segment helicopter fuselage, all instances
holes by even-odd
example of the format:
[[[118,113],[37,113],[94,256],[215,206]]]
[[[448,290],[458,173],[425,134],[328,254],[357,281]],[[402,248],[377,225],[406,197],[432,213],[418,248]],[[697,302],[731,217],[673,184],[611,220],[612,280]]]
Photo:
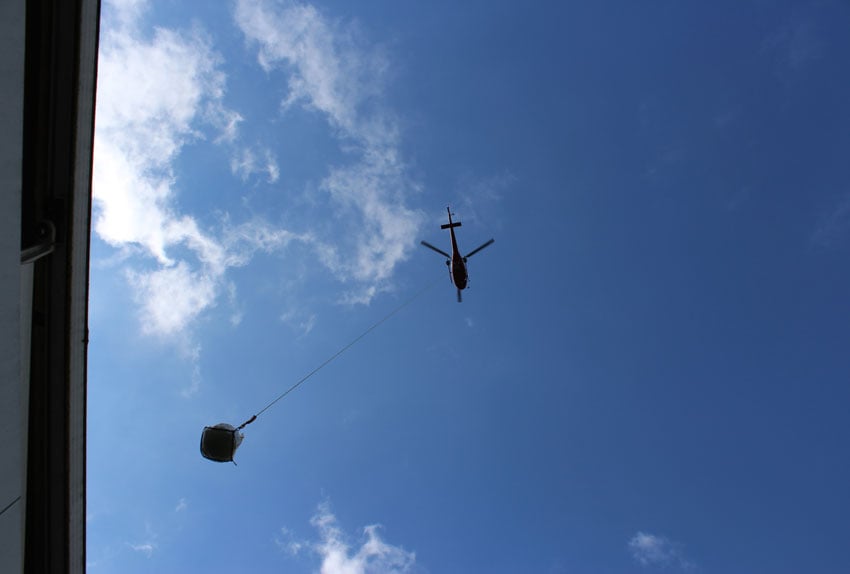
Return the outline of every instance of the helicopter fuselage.
[[[469,257],[493,243],[493,238],[486,242],[466,255],[462,255],[458,247],[457,240],[455,235],[454,228],[461,226],[461,222],[453,222],[450,208],[447,208],[449,223],[441,225],[441,229],[449,229],[451,237],[452,249],[451,255],[425,241],[420,241],[421,244],[438,253],[446,257],[446,264],[449,268],[450,279],[457,290],[457,294],[458,302],[462,302],[461,291],[468,287],[468,275],[466,262]]]
[[[464,257],[460,254],[454,231],[454,226],[460,223],[453,224],[451,220],[451,214],[449,214],[449,227],[452,245],[452,257],[449,263],[450,271],[450,278],[457,289],[462,290],[466,288],[468,283],[468,274]]]

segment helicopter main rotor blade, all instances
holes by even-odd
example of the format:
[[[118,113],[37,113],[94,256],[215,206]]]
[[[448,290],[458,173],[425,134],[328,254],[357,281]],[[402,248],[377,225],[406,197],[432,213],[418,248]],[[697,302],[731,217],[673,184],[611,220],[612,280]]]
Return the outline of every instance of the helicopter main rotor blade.
[[[451,259],[451,255],[423,240],[423,241],[420,242],[422,245],[427,247],[440,254],[449,259]]]
[[[468,258],[485,248],[494,243],[494,239],[491,238],[491,239],[472,251],[465,256],[464,258]]]

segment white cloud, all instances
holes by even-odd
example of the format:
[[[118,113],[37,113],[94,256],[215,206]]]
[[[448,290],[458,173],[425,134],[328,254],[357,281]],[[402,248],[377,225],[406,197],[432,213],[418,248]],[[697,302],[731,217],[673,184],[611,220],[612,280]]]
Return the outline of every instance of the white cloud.
[[[331,237],[288,232],[259,219],[234,226],[225,213],[218,228],[211,229],[180,209],[177,199],[179,184],[175,163],[187,145],[206,139],[232,148],[231,172],[244,180],[257,175],[272,184],[280,178],[279,162],[269,147],[240,144],[239,128],[244,116],[225,105],[226,83],[222,59],[213,49],[210,37],[197,26],[189,30],[157,28],[147,33],[140,24],[148,3],[143,0],[112,0],[105,3],[99,65],[98,103],[93,184],[94,201],[93,228],[100,238],[116,248],[140,310],[142,331],[153,336],[183,337],[186,349],[194,346],[185,336],[189,326],[224,297],[235,310],[231,315],[234,325],[242,319],[232,282],[226,277],[229,269],[248,264],[256,253],[284,249],[292,240],[310,244],[324,264],[341,282],[353,281],[343,299],[367,304],[376,294],[386,290],[396,265],[409,255],[422,216],[407,206],[408,195],[418,191],[398,153],[398,126],[381,101],[386,58],[380,50],[367,46],[355,26],[332,22],[310,5],[238,1],[235,15],[246,36],[259,47],[259,62],[269,70],[278,69],[289,74],[289,89],[284,105],[300,104],[324,114],[351,162],[330,168],[320,185],[338,218]],[[200,382],[197,368],[190,387],[185,393],[194,394]],[[300,327],[309,332],[311,320]]]
[[[127,543],[128,545],[133,551],[143,553],[148,558],[152,557],[153,552],[157,549],[157,545],[156,541],[158,537],[156,533],[153,530],[150,524],[146,524],[145,527],[146,534],[144,542],[134,543]]]
[[[232,301],[235,297],[225,275],[229,268],[246,265],[257,251],[271,251],[285,247],[291,239],[309,240],[257,220],[233,227],[225,216],[221,229],[205,231],[194,217],[180,213],[176,198],[174,163],[186,145],[206,137],[206,132],[219,132],[215,141],[235,144],[242,116],[224,105],[226,77],[220,68],[222,63],[206,34],[197,27],[187,32],[157,28],[147,37],[138,26],[148,2],[140,0],[114,0],[106,3],[100,53],[93,191],[95,203],[94,228],[99,237],[126,254],[149,256],[155,264],[129,269],[126,274],[140,306],[144,333],[171,336],[180,334],[203,312],[215,305],[221,293],[228,290]],[[271,183],[279,177],[278,163],[270,150],[261,147],[233,171],[245,177],[256,172],[265,173]],[[197,369],[189,393],[199,385]]]
[[[401,547],[392,545],[384,541],[380,535],[380,527],[376,525],[366,526],[363,530],[363,536],[360,541],[352,546],[348,541],[348,537],[339,526],[329,504],[325,502],[320,504],[315,515],[311,518],[311,523],[319,532],[319,540],[313,542],[297,541],[288,530],[282,529],[283,541],[278,540],[279,546],[292,554],[296,554],[306,547],[311,548],[318,556],[321,562],[320,573],[325,574],[399,574],[413,571],[416,560],[415,553],[407,551]]]
[[[366,154],[362,160],[354,165],[332,169],[322,185],[338,208],[347,212],[360,212],[361,221],[346,229],[345,233],[353,240],[354,250],[347,250],[343,257],[324,260],[329,267],[343,279],[352,278],[363,283],[380,284],[390,277],[396,264],[405,259],[421,220],[420,214],[406,207],[403,201],[395,198],[390,190],[411,188],[405,179],[403,166],[398,164],[394,153],[375,151]]]
[[[675,566],[685,571],[691,571],[695,566],[686,559],[679,544],[670,540],[665,537],[639,531],[628,541],[628,547],[635,561],[644,566],[659,567],[663,568]]]
[[[196,128],[203,105],[215,102],[219,109],[225,78],[217,69],[218,59],[204,35],[196,30],[187,34],[158,28],[150,39],[144,39],[135,24],[145,5],[141,2],[109,3],[118,24],[106,25],[100,53],[94,174],[95,230],[102,239],[119,248],[129,244],[139,246],[156,259],[160,267],[153,271],[132,271],[128,275],[144,310],[144,331],[151,333],[170,334],[180,330],[193,318],[215,300],[218,276],[222,273],[220,246],[200,230],[194,218],[176,213],[173,164],[183,145],[201,136]],[[167,249],[183,244],[189,247],[206,266],[173,260]]]
[[[192,365],[192,369],[189,386],[181,390],[180,394],[185,398],[189,398],[195,395],[199,391],[201,383],[200,354],[201,349],[200,345],[196,345],[189,354]]]
[[[305,542],[297,539],[294,534],[288,528],[283,527],[279,536],[274,539],[277,546],[292,556],[296,556],[305,548],[306,544]]]
[[[179,513],[180,512],[186,510],[188,507],[188,503],[185,498],[180,498],[175,508],[175,512]]]
[[[156,547],[155,544],[149,543],[142,543],[140,544],[130,544],[131,549],[137,552],[140,552],[144,554],[149,558],[151,557]]]
[[[250,44],[257,46],[259,64],[268,71],[280,71],[288,75],[288,93],[281,102],[285,109],[297,104],[324,115],[343,149],[352,160],[349,164],[332,167],[320,187],[329,197],[340,224],[334,231],[347,239],[341,244],[325,241],[315,246],[323,263],[342,281],[354,280],[360,284],[357,292],[348,296],[351,301],[368,302],[390,277],[396,265],[405,259],[415,243],[415,237],[422,215],[406,206],[409,196],[419,191],[419,186],[409,178],[398,148],[399,130],[393,115],[382,102],[387,59],[381,50],[367,43],[355,25],[331,21],[313,6],[296,2],[276,3],[264,0],[237,0],[235,18]]]
[[[150,272],[135,272],[131,270],[128,274],[130,283],[135,289],[142,308],[143,330],[148,333],[173,334],[182,330],[189,321],[215,302],[217,287],[217,278],[210,274],[191,270],[187,262],[181,261],[171,267],[166,267]]]
[[[280,320],[299,333],[299,337],[305,336],[311,332],[315,326],[317,319],[315,313],[306,312],[299,308],[293,308],[281,314]]]
[[[207,119],[220,131],[220,135],[215,139],[215,143],[235,143],[237,139],[239,131],[239,126],[244,120],[243,116],[238,112],[224,108],[220,103],[216,103],[210,107]]]
[[[248,39],[259,46],[258,61],[267,72],[284,65],[290,73],[288,85],[289,93],[282,103],[286,107],[299,102],[326,114],[333,126],[354,137],[372,136],[381,141],[394,134],[394,126],[387,125],[388,130],[375,130],[386,119],[380,114],[369,117],[364,116],[364,108],[382,93],[387,60],[379,49],[368,47],[355,26],[330,21],[312,5],[295,2],[276,3],[266,0],[237,0],[235,16],[237,23]]]
[[[251,177],[258,174],[265,174],[268,183],[274,183],[279,179],[280,171],[278,163],[273,153],[268,148],[262,148],[258,149],[247,147],[236,152],[231,159],[230,167],[233,174],[239,176],[243,181],[247,181]]]

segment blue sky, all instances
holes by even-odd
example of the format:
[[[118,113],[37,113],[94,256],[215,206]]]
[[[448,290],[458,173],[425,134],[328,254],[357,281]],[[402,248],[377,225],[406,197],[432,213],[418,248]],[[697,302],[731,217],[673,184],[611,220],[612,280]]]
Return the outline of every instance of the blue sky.
[[[531,5],[517,2],[221,2],[106,0],[102,10],[95,159],[90,318],[87,557],[90,572],[316,572],[775,573],[848,571],[850,344],[850,34],[850,6],[837,0],[782,2],[584,1]],[[236,466],[209,462],[197,452],[201,429],[219,422],[240,423],[422,288],[418,298],[246,428]],[[417,244],[423,239],[449,250],[449,234],[439,229],[449,204],[464,223],[457,236],[465,251],[494,236],[496,243],[470,260],[470,288],[459,306],[440,257]]]

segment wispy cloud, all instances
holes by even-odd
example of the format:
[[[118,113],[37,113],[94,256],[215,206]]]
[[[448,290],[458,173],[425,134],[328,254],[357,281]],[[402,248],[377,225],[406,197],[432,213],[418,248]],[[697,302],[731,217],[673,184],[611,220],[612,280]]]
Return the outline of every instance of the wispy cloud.
[[[293,2],[277,3],[265,0],[237,0],[235,20],[251,45],[257,47],[259,64],[269,72],[275,71],[286,75],[288,91],[281,100],[284,109],[297,105],[322,114],[350,161],[330,168],[320,187],[327,195],[340,223],[335,231],[348,239],[342,244],[326,238],[318,249],[322,261],[341,281],[357,281],[362,287],[348,298],[356,302],[367,302],[384,288],[396,265],[405,259],[413,246],[422,215],[408,206],[408,198],[420,190],[410,176],[400,153],[398,122],[382,100],[388,58],[383,51],[368,43],[355,24],[332,21],[312,5]]]
[[[114,245],[134,244],[145,248],[162,264],[174,263],[166,252],[167,246],[193,240],[199,245],[207,242],[192,218],[178,216],[173,205],[174,183],[173,162],[185,144],[199,137],[195,125],[203,105],[222,93],[224,76],[216,70],[217,59],[205,37],[197,31],[184,34],[159,28],[150,40],[142,39],[133,28],[107,28],[100,54],[94,184],[94,195],[96,202],[95,230],[102,239]]]
[[[819,218],[811,237],[811,241],[815,244],[824,247],[829,247],[844,237],[850,229],[850,194],[846,194],[837,201],[830,209],[825,211]]]
[[[138,544],[130,544],[131,549],[137,552],[140,552],[144,554],[149,558],[151,557],[156,547],[154,543],[142,543]]]
[[[268,183],[274,183],[279,179],[280,171],[277,160],[273,153],[267,148],[260,148],[244,147],[236,152],[232,158],[230,166],[233,174],[239,176],[243,181],[247,181],[252,176],[260,174],[265,174]]]
[[[217,295],[217,277],[199,270],[193,270],[187,262],[181,261],[170,267],[163,267],[154,271],[142,272],[128,271],[129,282],[135,289],[144,319],[143,329],[149,333],[171,334],[180,330],[203,310],[213,304]]]
[[[315,326],[317,318],[315,313],[307,312],[299,308],[293,308],[281,314],[279,319],[295,331],[299,333],[299,337],[305,336],[311,332]]]
[[[302,540],[297,539],[294,533],[286,527],[282,527],[279,535],[275,538],[275,542],[278,547],[292,556],[297,556],[305,547],[308,543]]]
[[[334,127],[343,131],[345,135],[359,139],[371,139],[377,143],[387,143],[396,136],[395,126],[379,110],[369,114],[366,108],[378,100],[383,90],[383,76],[388,63],[384,54],[376,48],[370,48],[355,25],[344,25],[330,20],[312,5],[298,2],[276,2],[268,0],[238,0],[235,15],[236,21],[248,40],[258,46],[258,62],[268,72],[286,66],[289,72],[288,93],[281,104],[286,107],[299,103],[325,113]]]
[[[199,315],[216,304],[223,292],[233,297],[233,285],[226,278],[227,269],[247,264],[255,252],[283,249],[291,240],[309,241],[308,237],[277,229],[260,219],[233,226],[225,215],[218,229],[203,229],[195,217],[181,212],[176,200],[174,163],[186,145],[207,137],[236,144],[241,115],[224,105],[226,78],[221,70],[222,60],[213,49],[209,37],[198,27],[184,31],[157,28],[147,35],[138,25],[148,2],[112,0],[105,5],[99,65],[98,105],[94,165],[94,229],[99,237],[121,251],[127,278],[139,305],[143,332],[154,335],[180,336]],[[242,150],[233,170],[244,179],[257,172],[265,173],[270,182],[279,177],[277,162],[270,150],[261,148]]]
[[[151,558],[152,555],[157,548],[157,544],[156,541],[158,537],[156,533],[153,530],[150,524],[146,524],[145,527],[146,535],[144,541],[137,543],[126,543],[133,551],[144,554],[147,558]]]
[[[186,499],[184,498],[180,498],[175,508],[175,512],[179,513],[180,512],[185,511],[188,507],[188,503]]]
[[[327,501],[318,506],[317,511],[311,519],[311,524],[318,532],[318,540],[300,540],[289,530],[284,527],[275,542],[282,550],[294,556],[309,548],[321,561],[320,571],[323,574],[398,574],[415,571],[416,559],[415,553],[388,543],[381,538],[379,525],[366,526],[358,542],[353,544],[349,542],[349,537],[340,527]]]
[[[501,222],[496,215],[498,205],[509,191],[515,186],[518,180],[516,176],[508,171],[488,176],[478,176],[467,174],[461,177],[457,185],[459,191],[457,204],[453,205],[463,217],[465,223],[475,223],[500,226]],[[442,219],[445,214],[441,214]]]
[[[681,546],[665,537],[639,531],[628,541],[628,547],[635,561],[643,566],[664,568],[669,567],[677,567],[684,571],[692,571],[695,567],[684,555]]]
[[[811,63],[823,57],[826,52],[826,46],[823,38],[818,29],[817,22],[824,14],[817,14],[823,9],[823,5],[817,7],[817,3],[813,3],[799,11],[794,18],[778,28],[764,39],[762,43],[762,51],[772,56],[774,63],[774,69],[777,76],[784,80],[788,80],[805,68]]]

